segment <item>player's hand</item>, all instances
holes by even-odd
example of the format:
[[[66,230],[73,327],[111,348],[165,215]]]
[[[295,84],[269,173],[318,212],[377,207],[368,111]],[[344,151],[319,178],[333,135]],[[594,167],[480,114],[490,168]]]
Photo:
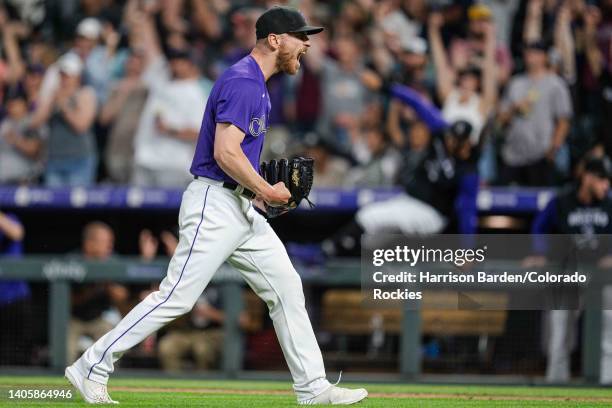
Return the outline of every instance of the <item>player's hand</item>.
[[[270,206],[281,206],[288,203],[289,199],[291,198],[291,194],[283,182],[279,182],[274,185],[262,199]]]

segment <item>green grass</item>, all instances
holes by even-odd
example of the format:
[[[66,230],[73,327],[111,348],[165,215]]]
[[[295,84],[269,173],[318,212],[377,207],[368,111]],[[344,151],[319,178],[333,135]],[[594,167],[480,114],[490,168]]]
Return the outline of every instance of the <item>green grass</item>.
[[[350,388],[364,386],[373,396],[357,406],[362,407],[553,407],[559,406],[566,407],[612,406],[612,389],[603,388],[506,386],[387,384],[368,384],[346,383]],[[287,382],[255,381],[223,381],[164,379],[123,379],[119,378],[110,380],[109,389],[112,397],[121,402],[120,407],[244,407],[250,408],[287,407],[296,406],[294,397],[291,392],[291,385]],[[12,377],[0,376],[0,388],[5,389],[9,386],[24,388],[68,386],[67,381],[60,377]],[[74,400],[55,403],[44,401],[32,401],[16,402],[7,400],[4,395],[0,402],[0,407],[66,406],[71,407],[86,406],[78,396]],[[243,392],[251,392],[259,394],[239,394]]]

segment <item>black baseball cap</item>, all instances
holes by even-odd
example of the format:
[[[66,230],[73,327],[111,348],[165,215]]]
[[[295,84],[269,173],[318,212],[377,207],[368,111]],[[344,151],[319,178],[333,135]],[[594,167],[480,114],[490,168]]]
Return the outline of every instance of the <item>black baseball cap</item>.
[[[584,169],[585,172],[593,174],[598,177],[603,178],[612,178],[612,164],[607,156],[600,158],[590,158],[585,162]]]
[[[468,122],[464,120],[456,120],[449,128],[449,135],[455,138],[461,142],[469,140],[473,130],[473,126]]]
[[[319,33],[325,29],[322,27],[311,26],[307,25],[305,18],[297,9],[283,6],[275,6],[264,12],[258,19],[255,26],[257,39],[261,39],[265,38],[270,34],[297,33],[304,33],[308,35]]]

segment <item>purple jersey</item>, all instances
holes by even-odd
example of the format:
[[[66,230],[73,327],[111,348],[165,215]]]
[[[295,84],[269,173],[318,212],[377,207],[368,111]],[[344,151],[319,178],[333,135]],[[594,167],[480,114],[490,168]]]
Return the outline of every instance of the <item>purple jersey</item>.
[[[245,137],[241,144],[242,150],[254,168],[258,171],[261,153],[269,117],[271,106],[264,76],[260,68],[254,59],[249,55],[240,60],[221,75],[214,85],[207,102],[193,161],[190,171],[193,175],[206,177],[217,180],[236,182],[220,168],[214,158],[214,151],[215,129],[217,123],[230,123],[236,126],[245,133]]]

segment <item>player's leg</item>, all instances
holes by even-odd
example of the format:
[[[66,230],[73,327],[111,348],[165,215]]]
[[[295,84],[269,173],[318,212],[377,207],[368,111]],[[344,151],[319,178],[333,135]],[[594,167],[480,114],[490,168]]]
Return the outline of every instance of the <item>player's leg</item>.
[[[360,242],[362,234],[374,234],[383,232],[392,233],[402,233],[406,235],[415,234],[431,234],[440,232],[446,224],[444,217],[434,208],[428,204],[406,194],[403,194],[385,201],[367,204],[357,212],[353,221],[345,226],[338,232],[322,243],[322,250],[328,256],[358,255]]]
[[[294,381],[294,388],[299,397],[313,397],[329,386],[325,373],[322,356],[313,331],[305,306],[305,300],[300,277],[291,264],[282,244],[274,234],[266,234],[266,236],[260,235],[246,242],[247,246],[236,251],[230,259],[230,263],[240,271],[256,294],[266,302],[281,347]]]
[[[281,241],[264,218],[251,209],[246,216],[252,223],[252,234],[230,257],[229,262],[240,271],[255,293],[266,302],[281,347],[294,381],[294,388],[299,402],[303,403],[330,391],[332,387],[326,378],[322,355],[306,310],[301,278],[293,266]],[[345,400],[355,402],[364,398],[368,393],[364,390],[346,390],[333,387],[335,401]],[[329,395],[326,400],[330,402]]]
[[[84,353],[74,366],[80,374],[91,380],[105,385],[108,380],[108,376],[114,369],[113,363],[126,351],[169,322],[191,310],[194,304],[216,271],[227,258],[249,230],[240,208],[236,204],[236,197],[226,193],[221,187],[210,185],[200,181],[193,181],[184,194],[179,217],[180,236],[178,246],[169,264],[167,275],[162,281],[159,290],[150,294],[121,320],[116,327],[101,338]]]
[[[398,231],[406,235],[413,234],[431,234],[439,232],[444,228],[445,221],[441,214],[434,208],[430,205],[407,194],[403,194],[383,202],[373,203],[365,206],[357,212],[355,219],[367,234],[372,234],[384,231]]]
[[[570,379],[570,358],[571,348],[572,328],[574,312],[566,310],[552,310],[547,312],[548,335],[547,348],[547,359],[546,380],[550,383],[567,383]]]
[[[602,293],[602,320],[601,343],[601,352],[600,383],[603,384],[608,385],[612,384],[612,286],[604,286]]]

